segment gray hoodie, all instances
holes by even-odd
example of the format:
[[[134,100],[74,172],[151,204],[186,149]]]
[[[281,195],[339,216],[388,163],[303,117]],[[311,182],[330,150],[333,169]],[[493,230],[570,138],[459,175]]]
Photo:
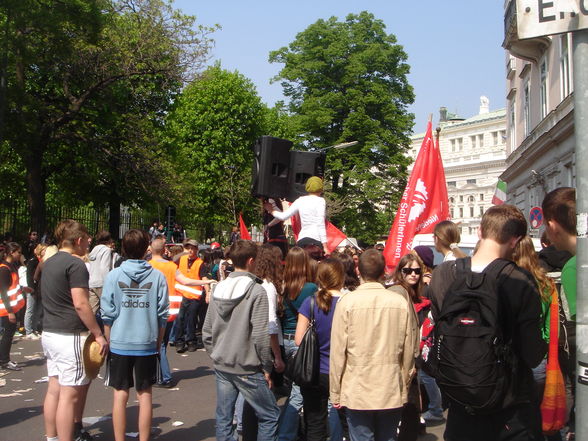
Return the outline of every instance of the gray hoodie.
[[[262,281],[249,272],[235,271],[216,286],[212,295],[202,332],[203,343],[217,370],[224,372],[241,375],[250,375],[263,371],[270,373],[273,366],[268,329],[268,303],[266,291],[261,285]]]
[[[106,276],[112,268],[113,258],[113,250],[108,245],[100,244],[93,248],[89,255],[89,288],[98,288],[103,286]]]

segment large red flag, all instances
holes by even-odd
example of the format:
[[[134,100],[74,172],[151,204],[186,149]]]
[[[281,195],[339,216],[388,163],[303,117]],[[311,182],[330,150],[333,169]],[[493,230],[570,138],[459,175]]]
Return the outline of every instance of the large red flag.
[[[390,271],[396,266],[401,257],[410,252],[414,235],[421,233],[431,233],[438,222],[449,219],[448,197],[444,171],[438,144],[435,145],[432,135],[432,124],[429,120],[427,130],[406,188],[401,199],[384,251],[384,256],[386,260],[386,267]]]
[[[251,237],[249,232],[246,226],[241,213],[239,214],[240,234],[241,239],[250,240],[251,240]]]

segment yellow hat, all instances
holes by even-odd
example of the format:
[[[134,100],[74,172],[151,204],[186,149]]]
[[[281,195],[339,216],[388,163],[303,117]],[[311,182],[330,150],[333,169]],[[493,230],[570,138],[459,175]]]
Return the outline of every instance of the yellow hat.
[[[104,357],[100,353],[100,345],[96,342],[93,334],[90,334],[87,338],[84,345],[83,352],[83,359],[84,367],[86,372],[86,376],[91,379],[96,378],[99,372],[100,368],[104,361]]]
[[[323,182],[321,178],[314,176],[308,179],[306,183],[305,188],[308,193],[319,193],[323,191]]]

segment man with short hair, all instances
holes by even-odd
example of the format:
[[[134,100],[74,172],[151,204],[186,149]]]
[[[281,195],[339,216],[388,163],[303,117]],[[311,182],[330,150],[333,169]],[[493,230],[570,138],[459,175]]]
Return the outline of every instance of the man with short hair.
[[[197,350],[196,337],[196,319],[200,303],[200,299],[203,294],[203,289],[199,286],[192,287],[180,283],[176,283],[176,289],[183,297],[179,313],[177,319],[177,332],[175,340],[177,354],[187,351],[193,352]],[[202,260],[198,256],[198,241],[189,238],[184,244],[184,248],[189,252],[181,256],[178,263],[179,271],[186,277],[195,280],[201,280],[200,271]]]
[[[277,432],[279,409],[271,389],[270,373],[273,367],[268,330],[268,298],[260,280],[252,274],[257,254],[257,247],[253,242],[239,239],[231,246],[230,253],[235,269],[228,277],[217,285],[212,294],[202,333],[204,345],[214,364],[217,394],[216,419],[216,439],[220,441],[228,441],[236,439],[232,423],[237,396],[240,392],[245,399],[253,408],[258,418],[258,441],[278,440]]]
[[[511,379],[512,386],[504,399],[502,409],[493,413],[481,415],[473,414],[466,409],[467,403],[450,402],[444,438],[448,441],[490,441],[511,440],[538,441],[543,439],[539,406],[534,394],[534,383],[532,369],[538,365],[546,354],[546,345],[541,336],[541,309],[540,298],[535,281],[529,273],[511,262],[497,277],[497,297],[504,313],[501,320],[503,324],[501,332],[506,342],[510,341],[516,368]],[[521,211],[514,206],[505,204],[491,207],[484,213],[478,232],[480,240],[477,251],[471,259],[471,272],[482,273],[498,259],[510,259],[517,244],[527,233],[527,223]],[[456,277],[456,261],[448,261],[438,266],[433,272],[428,292],[432,302],[432,313],[435,320],[439,317],[445,296]]]
[[[166,278],[168,287],[170,307],[168,320],[161,344],[160,353],[160,360],[161,378],[155,386],[158,387],[169,388],[173,386],[171,372],[167,356],[167,345],[169,341],[169,336],[175,320],[179,312],[180,306],[183,298],[180,292],[176,292],[176,284],[180,284],[186,286],[201,286],[213,282],[209,280],[195,280],[184,276],[175,264],[164,257],[165,247],[165,240],[162,236],[153,240],[151,244],[151,251],[152,257],[149,263],[156,269],[162,272]]]
[[[100,307],[105,333],[110,343],[110,353],[108,358],[106,384],[114,389],[112,412],[115,441],[125,441],[126,410],[130,387],[135,387],[139,404],[138,423],[140,441],[147,441],[150,435],[152,416],[152,385],[156,383],[158,372],[158,354],[166,324],[169,305],[167,283],[163,274],[144,261],[149,245],[149,234],[143,230],[131,229],[125,233],[122,242],[122,251],[125,261],[107,275],[100,301]]]
[[[80,440],[91,439],[87,433],[83,431],[81,420],[90,380],[86,375],[82,359],[82,350],[86,339],[91,332],[100,346],[103,356],[108,352],[108,344],[98,324],[89,304],[89,273],[82,259],[87,253],[90,237],[85,226],[73,220],[64,220],[55,229],[55,237],[59,245],[59,252],[47,260],[44,264],[41,281],[44,308],[42,343],[47,363],[49,382],[44,404],[44,413],[47,441],[72,441],[75,437]]]
[[[331,335],[330,370],[330,400],[336,408],[345,407],[352,441],[372,439],[378,441],[395,440],[403,406],[407,401],[408,387],[415,373],[414,362],[418,352],[418,335],[413,306],[404,295],[387,290],[380,282],[384,277],[385,261],[381,253],[374,249],[368,249],[359,257],[359,267],[362,283],[357,289],[341,296],[334,313]]]

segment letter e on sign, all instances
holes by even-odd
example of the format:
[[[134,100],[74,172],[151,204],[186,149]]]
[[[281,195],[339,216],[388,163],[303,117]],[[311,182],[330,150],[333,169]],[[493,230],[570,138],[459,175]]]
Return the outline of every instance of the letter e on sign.
[[[584,29],[588,29],[588,0],[516,0],[517,33],[520,39],[526,39],[557,34]]]

